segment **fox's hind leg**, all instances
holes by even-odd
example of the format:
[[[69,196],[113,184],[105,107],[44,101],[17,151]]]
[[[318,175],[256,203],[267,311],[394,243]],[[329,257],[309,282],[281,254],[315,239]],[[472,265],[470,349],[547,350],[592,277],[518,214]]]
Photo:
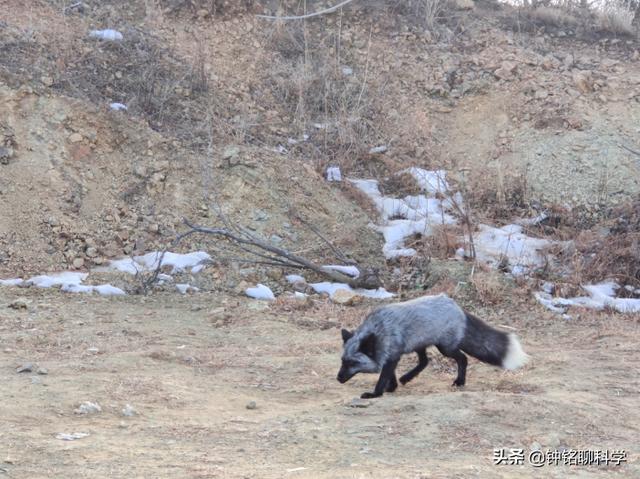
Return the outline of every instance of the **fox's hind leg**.
[[[458,367],[458,372],[457,377],[453,384],[455,386],[464,386],[466,379],[467,358],[461,350],[457,349],[445,349],[440,346],[437,346],[438,350],[445,356],[455,359]]]
[[[384,392],[395,380],[395,369],[399,360],[388,360],[382,368],[380,376],[376,385],[373,393],[366,392],[361,395],[361,398],[365,399],[374,398],[382,396]],[[396,382],[396,388],[397,386],[397,380]]]
[[[400,383],[404,385],[410,381],[418,375],[421,371],[425,369],[428,364],[428,357],[426,353],[426,348],[416,350],[419,360],[418,365],[400,377]]]

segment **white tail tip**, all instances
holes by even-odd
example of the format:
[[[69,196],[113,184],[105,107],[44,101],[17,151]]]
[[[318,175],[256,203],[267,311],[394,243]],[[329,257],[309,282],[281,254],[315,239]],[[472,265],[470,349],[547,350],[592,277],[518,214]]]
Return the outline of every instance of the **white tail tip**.
[[[507,352],[502,362],[502,368],[509,370],[513,370],[522,366],[528,362],[529,356],[524,352],[516,335],[512,333],[508,335],[509,339],[507,348]]]

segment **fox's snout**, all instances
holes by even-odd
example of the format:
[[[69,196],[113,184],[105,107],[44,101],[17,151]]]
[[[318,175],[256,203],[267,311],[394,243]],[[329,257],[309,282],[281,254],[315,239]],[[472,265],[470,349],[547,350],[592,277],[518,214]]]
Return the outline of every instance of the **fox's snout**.
[[[344,369],[340,369],[340,371],[339,371],[336,379],[341,383],[344,383],[348,381],[355,374],[350,374],[349,371],[345,371]]]

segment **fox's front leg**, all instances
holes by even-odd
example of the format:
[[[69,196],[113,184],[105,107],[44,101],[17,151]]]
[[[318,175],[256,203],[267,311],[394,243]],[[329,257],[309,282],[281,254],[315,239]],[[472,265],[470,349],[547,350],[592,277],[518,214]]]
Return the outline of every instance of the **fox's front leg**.
[[[374,398],[382,396],[384,392],[388,385],[390,385],[395,378],[395,369],[399,360],[394,361],[387,361],[382,368],[380,376],[376,385],[372,393],[366,392],[361,395],[361,398],[365,399]],[[397,381],[396,384],[397,387]]]

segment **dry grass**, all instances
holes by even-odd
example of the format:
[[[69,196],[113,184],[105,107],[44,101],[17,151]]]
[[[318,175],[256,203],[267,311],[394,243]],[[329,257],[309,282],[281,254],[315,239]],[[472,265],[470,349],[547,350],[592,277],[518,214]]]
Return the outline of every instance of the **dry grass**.
[[[579,22],[578,18],[570,11],[559,7],[545,6],[539,6],[527,12],[527,15],[530,20],[538,23],[560,27],[567,26],[576,26]]]
[[[282,125],[278,128],[290,138],[297,139],[308,137],[308,141],[302,141],[290,147],[296,154],[312,159],[318,171],[323,171],[328,164],[338,165],[346,172],[354,169],[372,147],[380,144],[390,135],[385,133],[385,122],[373,121],[374,118],[384,118],[383,112],[387,103],[381,89],[370,81],[369,74],[369,50],[371,39],[367,42],[365,57],[351,58],[352,49],[343,46],[341,25],[323,24],[324,19],[309,25],[299,22],[277,22],[268,29],[267,41],[277,56],[268,58],[263,70],[268,73],[264,79],[274,103],[278,105]],[[382,155],[370,155],[372,161],[384,160]]]
[[[597,27],[600,31],[612,33],[616,35],[630,36],[634,35],[635,31],[632,23],[634,16],[634,12],[627,8],[621,5],[617,5],[606,2],[603,7],[595,12],[596,24]]]
[[[473,288],[477,301],[484,306],[489,306],[498,304],[504,301],[509,296],[513,294],[513,287],[506,282],[502,273],[495,270],[481,270],[476,272],[470,277],[470,282]]]

